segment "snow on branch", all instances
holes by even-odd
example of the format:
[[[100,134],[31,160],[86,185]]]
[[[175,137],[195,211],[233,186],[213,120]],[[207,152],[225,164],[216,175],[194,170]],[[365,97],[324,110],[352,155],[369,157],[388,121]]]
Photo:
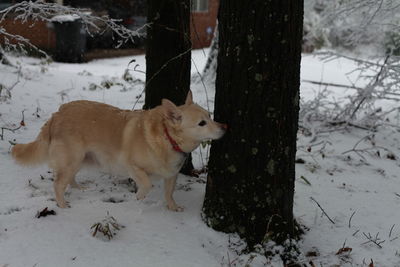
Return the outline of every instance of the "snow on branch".
[[[398,44],[399,40],[400,18],[400,0],[344,0],[340,1],[322,0],[307,0],[305,6],[304,32],[305,34],[304,39],[307,45],[310,45],[318,49],[326,45],[337,48],[343,48],[353,50],[362,49],[365,54],[365,45],[370,46],[369,49],[382,52]]]
[[[26,52],[26,47],[28,47],[34,50],[39,52],[43,56],[47,57],[47,53],[36,46],[30,42],[30,40],[19,35],[15,34],[11,34],[6,31],[7,30],[2,27],[0,27],[0,35],[4,37],[4,50],[8,51],[12,51],[19,50],[23,52]],[[4,54],[2,54],[2,57],[4,57]],[[2,51],[3,49],[3,48],[2,48],[0,47]],[[12,41],[14,42],[10,42],[10,40]]]
[[[345,41],[347,46],[356,46],[361,43],[368,43],[375,42],[377,38],[381,39],[385,37],[384,33],[395,30],[398,30],[400,27],[398,23],[399,19],[400,5],[399,1],[389,0],[348,0],[346,1],[328,1],[323,17],[324,17],[325,25],[335,25],[331,28],[336,31],[337,37]]]
[[[90,34],[97,33],[103,34],[105,30],[111,30],[120,38],[118,46],[130,41],[134,42],[134,38],[136,37],[145,35],[145,28],[150,24],[147,24],[136,30],[131,30],[118,23],[120,20],[113,19],[106,16],[96,16],[91,14],[90,10],[86,9],[74,8],[68,6],[64,6],[56,3],[46,3],[42,1],[23,1],[0,11],[0,23],[4,21],[8,16],[13,15],[14,19],[22,22],[23,23],[34,23],[37,21],[42,21],[53,22],[54,17],[62,15],[65,16],[77,17],[81,19],[86,31]],[[38,49],[27,40],[21,36],[10,34],[4,28],[0,28],[0,34],[2,34],[8,38],[15,39],[18,43],[27,45],[38,50]]]
[[[301,82],[319,85],[321,88],[317,95],[311,100],[301,102],[300,119],[300,127],[308,136],[312,136],[311,140],[314,140],[317,135],[322,132],[332,130],[332,128],[341,129],[345,128],[349,126],[371,131],[376,131],[377,127],[384,125],[400,128],[400,125],[389,125],[388,116],[395,112],[399,112],[399,108],[386,109],[382,108],[382,101],[388,101],[396,103],[400,102],[400,57],[388,54],[383,57],[377,57],[373,59],[362,59],[330,51],[314,54],[321,57],[325,62],[342,58],[353,61],[356,67],[351,71],[352,75],[357,74],[357,80],[358,84],[353,84],[349,85],[319,81],[304,80]],[[335,99],[332,97],[332,89],[339,87],[345,88],[349,92],[345,98],[341,99]],[[315,126],[315,122],[320,122],[319,126]],[[318,131],[314,128],[318,127]]]
[[[400,101],[400,75],[400,57],[388,54],[383,58],[378,58],[374,60],[365,60],[343,55],[333,52],[329,52],[325,53],[319,53],[327,60],[339,58],[345,58],[353,61],[357,64],[357,68],[352,71],[359,73],[359,80],[365,81],[366,85],[362,87],[352,87],[356,92],[350,95],[348,103],[341,109],[334,119],[338,121],[358,122],[365,125],[374,125],[377,118],[377,113],[382,112],[374,104],[379,100],[383,100]]]

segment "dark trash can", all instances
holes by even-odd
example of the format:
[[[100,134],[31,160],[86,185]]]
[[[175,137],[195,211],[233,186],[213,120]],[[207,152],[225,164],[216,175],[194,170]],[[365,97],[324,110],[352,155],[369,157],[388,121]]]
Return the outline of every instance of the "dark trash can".
[[[82,20],[78,16],[66,15],[61,15],[53,18],[52,22],[54,26],[56,37],[56,46],[55,53],[54,57],[55,61],[61,62],[78,63],[83,62],[84,58],[84,54],[86,49],[86,32]]]

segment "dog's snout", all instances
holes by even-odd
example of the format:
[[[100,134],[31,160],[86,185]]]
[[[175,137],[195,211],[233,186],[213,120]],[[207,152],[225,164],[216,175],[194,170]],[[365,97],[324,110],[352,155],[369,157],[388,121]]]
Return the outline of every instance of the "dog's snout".
[[[228,125],[226,124],[222,124],[224,123],[220,124],[221,128],[225,130],[229,129],[228,128]]]

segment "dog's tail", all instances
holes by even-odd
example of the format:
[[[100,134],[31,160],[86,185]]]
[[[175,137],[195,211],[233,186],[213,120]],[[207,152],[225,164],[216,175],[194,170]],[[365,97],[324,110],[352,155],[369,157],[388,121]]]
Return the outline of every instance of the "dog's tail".
[[[50,131],[51,123],[52,119],[51,119],[45,123],[35,141],[27,144],[16,144],[12,149],[12,156],[18,164],[25,165],[34,165],[46,162],[48,159],[48,152],[50,141]]]

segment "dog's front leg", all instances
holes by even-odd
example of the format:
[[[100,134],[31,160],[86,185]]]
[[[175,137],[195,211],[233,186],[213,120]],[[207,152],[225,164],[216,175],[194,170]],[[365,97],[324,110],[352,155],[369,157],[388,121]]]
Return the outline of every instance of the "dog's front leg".
[[[132,167],[130,173],[132,177],[136,183],[138,187],[138,192],[137,190],[136,196],[138,200],[144,199],[145,197],[152,187],[152,184],[150,179],[146,172],[141,169],[136,167]]]
[[[178,206],[173,198],[173,194],[175,187],[176,183],[177,175],[175,176],[164,180],[164,189],[165,197],[167,204],[168,209],[174,211],[183,211],[183,207]]]

